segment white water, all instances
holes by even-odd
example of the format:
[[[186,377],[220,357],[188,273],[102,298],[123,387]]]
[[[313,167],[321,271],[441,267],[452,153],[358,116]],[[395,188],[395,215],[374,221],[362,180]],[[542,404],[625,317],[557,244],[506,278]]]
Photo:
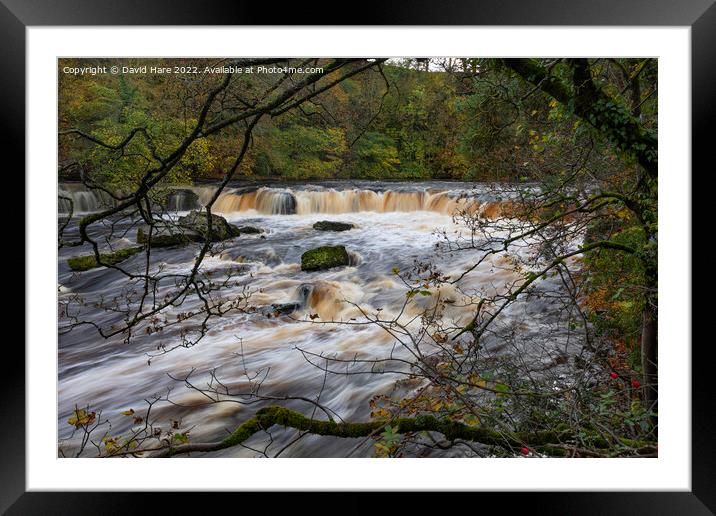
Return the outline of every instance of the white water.
[[[59,437],[66,438],[72,430],[66,421],[75,406],[90,405],[112,419],[115,434],[127,430],[129,421],[118,413],[131,407],[140,413],[145,409],[144,399],[172,388],[172,401],[194,407],[188,410],[169,405],[157,406],[154,413],[161,421],[182,418],[181,428],[191,428],[192,441],[218,440],[258,409],[231,403],[201,405],[207,400],[167,376],[181,377],[194,367],[193,382],[205,385],[211,370],[231,388],[239,390],[246,386],[244,372],[268,371],[261,394],[317,397],[324,379],[322,372],[306,361],[297,348],[343,358],[384,358],[391,352],[395,340],[379,327],[307,323],[308,314],[319,314],[318,321],[361,319],[360,311],[351,302],[372,315],[379,309],[384,320],[397,313],[403,305],[406,289],[390,270],[408,270],[415,261],[433,260],[438,237],[434,230],[461,231],[447,211],[419,209],[436,204],[439,194],[408,195],[392,204],[390,192],[363,194],[355,191],[331,193],[327,202],[319,203],[314,191],[296,193],[296,215],[269,215],[267,205],[257,201],[251,208],[231,209],[220,201],[218,208],[230,222],[240,225],[252,224],[266,230],[265,235],[244,235],[227,243],[225,250],[205,259],[203,268],[221,276],[227,267],[241,263],[246,272],[228,294],[238,295],[244,284],[255,290],[250,303],[259,306],[298,300],[300,286],[308,284],[313,288],[306,307],[288,317],[268,318],[259,314],[233,314],[214,322],[210,333],[194,347],[177,349],[147,362],[147,353],[155,352],[158,344],[176,345],[176,328],[149,337],[139,332],[133,344],[125,345],[120,337],[106,341],[89,328],[76,329],[59,337]],[[391,394],[397,376],[389,374],[375,375],[328,375],[320,400],[346,420],[359,421],[369,419],[369,399],[376,394]],[[126,279],[111,270],[97,269],[72,276],[66,264],[67,257],[78,253],[77,249],[61,250],[59,266],[60,300],[80,292],[89,303],[103,296],[120,294]],[[352,257],[353,266],[317,272],[300,271],[300,254],[316,246],[344,244]],[[344,456],[361,441],[309,436],[290,448],[284,456]],[[494,257],[459,284],[464,292],[480,288],[497,288],[514,277],[504,267],[505,256]],[[526,334],[539,334],[542,318],[549,318],[551,309],[546,302],[515,303],[505,314],[505,319],[522,326]],[[153,251],[155,258],[166,263],[168,270],[188,271],[198,245]],[[447,306],[445,317],[457,324],[466,324],[472,311],[463,307],[461,295],[447,287],[439,294],[456,302]],[[456,277],[475,260],[476,254],[467,252],[439,258],[443,273]],[[332,213],[330,220],[354,223],[357,228],[343,233],[314,231],[312,223],[326,219],[325,213]],[[434,302],[434,296],[416,296],[402,319],[405,323]],[[276,432],[274,452],[296,435],[290,431]],[[223,456],[256,456],[252,450],[237,447],[218,453]],[[357,207],[383,206],[383,210],[355,211],[356,198],[364,197],[375,203]],[[353,456],[371,456],[370,441],[360,446]],[[143,262],[140,254],[123,263],[128,268]],[[170,319],[193,306],[190,302],[168,314]],[[113,314],[98,313],[93,316],[107,325]],[[305,402],[284,402],[288,406],[307,411]],[[256,436],[246,444],[258,445],[265,436]],[[554,342],[555,353],[563,352],[562,342]],[[394,353],[406,356],[399,346]],[[408,211],[412,202],[418,211]]]
[[[290,187],[270,186],[257,186],[225,187],[213,207],[213,212],[225,214],[254,211],[264,215],[311,214],[316,213],[335,214],[365,212],[399,212],[430,211],[448,215],[458,210],[483,210],[489,216],[495,216],[510,195],[505,192],[498,196],[486,185],[472,185],[465,183],[443,183],[439,182],[396,184],[362,181],[350,183],[337,182],[324,185],[308,184],[297,184]],[[98,211],[112,204],[109,196],[101,192],[91,191],[78,183],[61,183],[59,193],[64,198],[59,200],[59,214],[68,214],[71,199],[75,213]],[[169,198],[168,209],[184,211],[200,208],[210,201],[217,189],[213,184],[205,186],[177,187]]]
[[[92,191],[88,190],[85,186],[79,183],[61,183],[58,192],[58,213],[63,214],[68,214],[71,210],[74,214],[95,212],[112,205],[112,200],[110,196],[105,193],[96,190]]]

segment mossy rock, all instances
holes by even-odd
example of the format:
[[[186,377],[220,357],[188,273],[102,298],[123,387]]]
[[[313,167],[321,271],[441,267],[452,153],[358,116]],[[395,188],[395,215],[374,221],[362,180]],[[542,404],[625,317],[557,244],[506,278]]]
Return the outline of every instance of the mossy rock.
[[[211,233],[207,235],[208,231],[208,217],[206,211],[192,211],[187,215],[179,218],[178,223],[179,226],[199,234],[213,242],[226,240],[237,237],[241,234],[241,230],[236,226],[227,222],[223,217],[212,213],[211,218],[212,224]]]
[[[324,231],[346,231],[351,229],[355,226],[353,224],[340,222],[330,221],[320,221],[313,224],[313,228],[317,230]]]
[[[114,265],[127,259],[133,255],[143,250],[143,245],[134,247],[117,250],[113,252],[104,253],[100,253],[101,261],[105,264]],[[77,271],[84,271],[103,266],[98,263],[94,254],[69,258],[67,263],[72,270]]]
[[[184,245],[191,242],[199,242],[204,240],[202,236],[196,232],[188,230],[173,232],[166,228],[159,228],[152,231],[151,240],[151,244],[149,241],[149,226],[145,225],[138,228],[136,241],[140,244],[150,244],[151,248],[158,247],[167,247],[179,245]]]
[[[349,256],[344,246],[326,246],[313,249],[306,252],[301,256],[301,270],[306,271],[324,270],[335,267],[346,266],[349,264]]]

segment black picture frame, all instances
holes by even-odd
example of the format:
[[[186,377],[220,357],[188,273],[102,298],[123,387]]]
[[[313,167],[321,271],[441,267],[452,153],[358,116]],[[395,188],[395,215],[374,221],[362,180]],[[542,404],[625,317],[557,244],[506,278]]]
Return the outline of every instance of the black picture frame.
[[[691,182],[714,170],[710,126],[715,120],[716,94],[716,5],[713,0],[501,0],[483,1],[457,0],[445,3],[432,0],[381,2],[368,0],[341,15],[335,4],[314,2],[294,8],[277,9],[275,4],[233,0],[0,0],[0,37],[2,41],[1,140],[3,156],[18,158],[13,168],[7,167],[5,180],[16,199],[25,199],[24,176],[17,171],[24,170],[25,102],[25,31],[29,26],[98,25],[452,25],[691,26],[692,114],[692,169]],[[692,488],[691,492],[529,493],[478,493],[480,510],[486,510],[490,502],[504,503],[508,496],[511,510],[520,506],[526,511],[553,514],[712,514],[716,512],[716,448],[711,442],[714,425],[713,410],[716,397],[709,370],[714,362],[713,340],[692,338],[692,342],[662,344],[692,347],[692,378],[683,379],[692,386]],[[124,514],[137,511],[145,503],[123,493],[83,493],[25,492],[25,354],[7,332],[5,342],[0,421],[0,510],[12,514]],[[25,267],[25,230],[13,216],[16,248],[7,267],[15,271]],[[171,507],[188,507],[181,493],[165,493],[157,495],[162,511],[172,511]],[[372,511],[367,501],[357,501],[357,493],[345,495],[339,504],[355,511]],[[23,285],[16,287],[13,306],[31,310]],[[692,259],[692,271],[707,271],[709,255],[705,251]],[[424,503],[418,494],[400,502],[403,513]],[[693,305],[693,313],[700,314],[696,299],[682,301]],[[311,501],[304,496],[291,502],[300,505]],[[210,507],[221,503],[212,495]]]

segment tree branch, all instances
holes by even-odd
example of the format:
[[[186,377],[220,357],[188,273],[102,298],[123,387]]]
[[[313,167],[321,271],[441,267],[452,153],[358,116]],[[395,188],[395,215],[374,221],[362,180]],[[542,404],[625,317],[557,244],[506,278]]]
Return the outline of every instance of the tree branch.
[[[572,110],[578,116],[594,127],[621,150],[633,156],[652,178],[656,178],[658,173],[657,136],[654,132],[642,126],[629,110],[610,97],[593,82],[587,59],[569,59],[568,63],[572,71],[573,89],[533,59],[503,59],[506,65],[527,81],[540,87],[543,91]]]
[[[216,451],[239,445],[261,430],[268,430],[271,426],[280,425],[293,428],[316,435],[352,438],[369,436],[389,423],[399,433],[413,433],[425,431],[441,432],[448,440],[462,439],[490,446],[497,446],[512,452],[528,445],[535,451],[557,456],[567,455],[567,450],[557,446],[575,438],[570,432],[562,431],[517,432],[509,434],[479,427],[470,426],[445,418],[441,419],[428,415],[417,416],[413,418],[398,418],[390,422],[378,421],[355,423],[340,423],[310,419],[298,412],[280,406],[270,406],[259,410],[256,415],[242,424],[228,437],[222,441],[211,443],[191,443],[161,450],[151,457],[169,457],[194,452],[205,452]],[[593,444],[598,448],[610,448],[612,444],[601,438],[596,438]],[[645,444],[625,439],[620,444],[634,448],[643,448]]]

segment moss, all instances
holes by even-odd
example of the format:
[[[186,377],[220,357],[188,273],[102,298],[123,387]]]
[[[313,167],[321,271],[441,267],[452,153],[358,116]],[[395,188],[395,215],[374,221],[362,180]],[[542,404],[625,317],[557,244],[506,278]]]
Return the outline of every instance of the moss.
[[[262,429],[257,416],[251,418],[238,427],[231,435],[222,441],[222,447],[231,447],[240,444]]]
[[[568,450],[561,448],[553,446],[537,446],[535,449],[536,452],[546,455],[550,457],[568,457]]]
[[[262,424],[264,428],[268,428],[274,424],[278,424],[310,432],[319,435],[327,435],[341,437],[363,437],[370,434],[375,430],[381,427],[384,423],[378,421],[365,423],[337,423],[330,421],[313,420],[298,413],[285,408],[273,406],[260,410],[257,414],[258,419]]]
[[[439,419],[431,415],[420,415],[414,418],[400,418],[390,421],[399,433],[430,431],[442,433],[448,440],[461,439],[476,442],[491,446],[497,446],[512,452],[524,446],[528,446],[540,453],[550,456],[563,457],[568,455],[568,451],[555,445],[574,438],[568,431],[520,432],[512,433],[495,431],[490,429],[469,426],[447,418]],[[309,418],[298,412],[280,406],[270,406],[261,409],[251,418],[242,424],[228,437],[221,442],[202,445],[201,449],[189,447],[168,451],[167,456],[194,450],[199,451],[212,451],[239,445],[260,431],[267,430],[275,425],[282,425],[318,435],[352,438],[366,437],[374,434],[386,425],[388,421],[375,421],[354,423],[317,420]],[[648,444],[629,441],[631,445]],[[609,443],[604,442],[604,447],[609,447]]]
[[[185,231],[173,233],[163,230],[156,230],[152,232],[151,239],[151,244],[149,240],[148,226],[140,226],[137,231],[136,243],[145,244],[150,244],[152,248],[159,247],[167,247],[179,245],[184,245],[190,242],[203,241],[203,237],[197,233],[190,231]]]
[[[221,445],[227,447],[239,444],[260,430],[266,430],[276,424],[309,432],[313,434],[349,438],[365,437],[382,428],[386,423],[382,421],[376,421],[357,423],[337,423],[333,421],[313,420],[299,413],[283,407],[271,406],[259,410],[255,416],[238,427]],[[469,426],[446,418],[440,420],[428,414],[412,418],[400,418],[391,422],[400,433],[427,431],[433,431],[441,433],[450,440],[459,438],[496,446],[518,448],[527,442],[533,445],[558,442],[562,436],[554,432],[507,434],[483,428]]]
[[[349,256],[344,246],[325,246],[310,250],[304,253],[301,258],[301,269],[305,271],[310,271],[327,269],[342,266],[347,266],[349,263]]]
[[[68,264],[71,269],[75,271],[83,271],[107,265],[113,265],[123,261],[144,249],[142,246],[137,246],[118,250],[113,252],[105,253],[100,253],[100,257],[102,264],[99,264],[96,259],[94,254],[74,257],[68,259]]]

